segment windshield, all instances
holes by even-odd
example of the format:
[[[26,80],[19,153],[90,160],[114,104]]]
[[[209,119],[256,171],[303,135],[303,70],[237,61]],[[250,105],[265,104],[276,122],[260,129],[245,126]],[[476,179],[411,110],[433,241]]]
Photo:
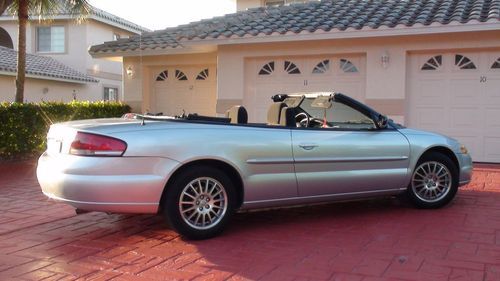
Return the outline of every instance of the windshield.
[[[372,129],[376,128],[375,124],[369,117],[354,109],[348,106],[338,102],[332,101],[332,106],[327,109],[310,106],[315,99],[307,98],[301,103],[300,108],[308,114],[314,120],[318,123],[325,123],[329,126],[324,126],[322,127],[337,128],[364,129]]]

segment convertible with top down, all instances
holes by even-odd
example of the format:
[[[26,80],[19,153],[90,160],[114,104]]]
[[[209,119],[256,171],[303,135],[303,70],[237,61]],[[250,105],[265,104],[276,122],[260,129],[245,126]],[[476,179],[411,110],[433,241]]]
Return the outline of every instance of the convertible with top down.
[[[415,206],[421,208],[436,208],[444,206],[453,199],[459,186],[466,184],[471,180],[472,162],[467,149],[454,139],[435,133],[405,128],[365,105],[341,93],[300,93],[274,96],[267,115],[267,123],[249,123],[245,107],[236,106],[227,111],[226,117],[214,117],[191,114],[179,116],[157,116],[128,114],[121,118],[72,121],[52,125],[47,135],[47,149],[39,159],[37,174],[43,193],[50,198],[67,203],[81,210],[110,212],[163,214],[170,225],[181,234],[192,239],[203,239],[215,236],[221,232],[234,212],[240,210],[300,205],[386,196],[406,195]]]

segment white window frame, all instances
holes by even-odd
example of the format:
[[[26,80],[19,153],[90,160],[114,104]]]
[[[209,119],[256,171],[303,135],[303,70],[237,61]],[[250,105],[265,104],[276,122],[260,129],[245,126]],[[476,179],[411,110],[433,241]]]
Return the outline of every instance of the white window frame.
[[[113,101],[118,102],[120,99],[119,92],[119,88],[116,86],[104,86],[103,89],[103,100],[106,101]],[[110,99],[110,93],[106,91],[113,90],[115,91],[114,95],[115,97],[114,99]]]
[[[35,48],[37,53],[55,54],[59,54],[66,53],[67,49],[67,30],[66,26],[62,25],[49,25],[51,26],[39,25],[41,26],[36,26],[35,31],[36,34],[35,39],[36,37],[35,44]],[[47,50],[40,50],[40,46],[39,39],[40,41],[39,30],[42,28],[50,28],[52,34],[52,28],[58,28],[56,27],[64,29],[63,30],[63,37],[64,35],[63,42],[63,50],[58,50],[56,51],[52,49],[52,44],[50,45],[51,50],[45,51]]]

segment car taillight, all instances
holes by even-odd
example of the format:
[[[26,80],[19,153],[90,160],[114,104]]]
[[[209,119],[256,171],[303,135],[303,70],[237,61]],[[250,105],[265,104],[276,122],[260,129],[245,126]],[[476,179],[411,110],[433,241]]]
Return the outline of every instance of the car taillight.
[[[128,146],[125,142],[115,138],[90,133],[78,132],[75,137],[70,147],[70,154],[76,155],[91,156],[122,156]]]

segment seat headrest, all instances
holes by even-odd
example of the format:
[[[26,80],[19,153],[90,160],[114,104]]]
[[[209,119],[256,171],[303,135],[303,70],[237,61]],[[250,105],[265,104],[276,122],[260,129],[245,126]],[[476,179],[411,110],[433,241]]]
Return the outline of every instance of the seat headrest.
[[[294,107],[286,107],[282,109],[280,119],[280,125],[288,127],[297,127],[295,117],[297,114],[297,109]]]
[[[272,103],[268,110],[267,119],[267,123],[270,125],[280,125],[280,120],[281,112],[283,108],[287,107],[287,105],[285,103],[281,102]]]
[[[248,120],[248,114],[246,109],[242,106],[234,106],[227,110],[226,113],[226,117],[227,117],[231,119],[231,123],[236,124],[247,124]]]

